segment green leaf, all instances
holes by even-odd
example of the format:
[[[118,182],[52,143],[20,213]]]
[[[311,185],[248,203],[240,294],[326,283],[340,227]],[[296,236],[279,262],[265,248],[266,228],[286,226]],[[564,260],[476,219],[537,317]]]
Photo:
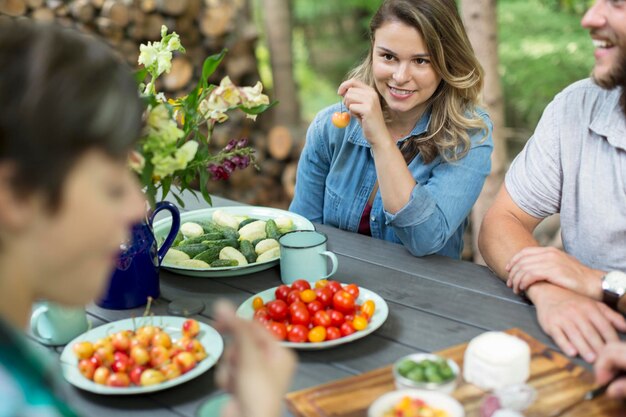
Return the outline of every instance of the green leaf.
[[[199,171],[200,183],[200,188],[202,195],[206,202],[210,205],[212,205],[211,197],[210,196],[208,192],[207,185],[209,179],[209,175],[206,169],[200,169]]]
[[[134,77],[137,83],[140,83],[144,81],[148,73],[148,71],[146,68],[142,68],[137,70],[134,72]]]
[[[248,114],[255,115],[262,113],[278,104],[280,102],[276,101],[273,101],[272,103],[265,105],[261,105],[250,108],[247,108],[242,105],[239,105],[238,108],[244,112]]]
[[[208,78],[213,74],[221,62],[227,52],[227,49],[223,49],[219,54],[215,54],[210,56],[206,58],[203,64],[202,77],[201,81],[203,86],[206,87]]]
[[[184,208],[185,206],[184,202],[181,197],[176,194],[177,193],[172,192],[172,194],[181,208]]]
[[[169,176],[161,180],[162,190],[162,199],[165,200],[166,196],[167,196],[170,190],[172,182],[172,178],[173,177]]]

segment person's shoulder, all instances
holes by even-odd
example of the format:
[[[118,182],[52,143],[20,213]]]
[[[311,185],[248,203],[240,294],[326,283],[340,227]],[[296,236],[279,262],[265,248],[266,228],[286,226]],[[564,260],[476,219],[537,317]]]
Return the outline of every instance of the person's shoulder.
[[[613,94],[615,90],[608,90],[601,87],[590,78],[586,78],[575,82],[569,85],[556,95],[554,101],[557,102],[572,104],[576,104],[576,102],[572,102],[572,100],[597,100],[602,101],[608,96]]]

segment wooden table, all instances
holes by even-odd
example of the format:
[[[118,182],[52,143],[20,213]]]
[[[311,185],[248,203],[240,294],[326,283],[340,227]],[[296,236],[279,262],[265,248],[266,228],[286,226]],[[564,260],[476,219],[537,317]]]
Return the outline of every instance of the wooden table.
[[[464,342],[487,330],[501,330],[517,327],[550,346],[555,346],[539,327],[534,307],[519,298],[485,267],[437,256],[416,258],[399,245],[317,224],[316,229],[329,235],[329,249],[338,254],[339,266],[335,278],[343,282],[352,282],[376,292],[386,300],[389,306],[389,317],[383,326],[373,334],[351,343],[327,350],[299,352],[300,363],[291,389],[296,390],[367,371],[392,363],[399,357],[415,351],[430,352]],[[214,373],[212,369],[196,379],[174,388],[154,394],[128,397],[95,395],[67,385],[65,389],[69,403],[86,416],[128,415],[132,412],[134,416],[195,416],[199,406],[207,399],[219,393],[213,383]],[[212,304],[219,298],[226,298],[238,305],[253,294],[280,284],[279,267],[240,277],[209,279],[181,276],[165,271],[161,272],[161,298],[152,306],[154,314],[165,314],[170,299],[195,298],[202,300],[207,307],[196,319],[212,324]],[[87,308],[94,325],[140,315],[144,308],[132,310],[108,310],[92,305]],[[234,205],[232,201],[215,198],[213,206]],[[190,201],[185,210],[200,208],[207,205]]]

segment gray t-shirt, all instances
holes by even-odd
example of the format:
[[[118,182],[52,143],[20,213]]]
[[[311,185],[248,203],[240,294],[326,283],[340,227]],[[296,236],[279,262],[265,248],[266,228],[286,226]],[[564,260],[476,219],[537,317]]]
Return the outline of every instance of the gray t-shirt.
[[[560,212],[563,245],[565,250],[586,265],[597,269],[626,271],[626,118],[620,106],[621,89],[609,90],[602,89],[590,80],[586,79],[573,84],[558,94],[545,110],[535,132],[519,155],[514,160],[505,178],[506,188],[516,204],[531,216],[542,218]]]

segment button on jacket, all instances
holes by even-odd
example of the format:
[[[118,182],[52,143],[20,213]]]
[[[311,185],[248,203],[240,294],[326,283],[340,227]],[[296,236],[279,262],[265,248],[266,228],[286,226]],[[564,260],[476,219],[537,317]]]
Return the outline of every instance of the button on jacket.
[[[463,232],[468,223],[468,216],[473,205],[478,197],[491,166],[490,158],[493,147],[491,133],[492,125],[487,113],[478,110],[488,127],[488,134],[484,136],[484,131],[475,129],[470,132],[471,148],[464,158],[448,164],[439,156],[426,165],[419,154],[410,162],[408,167],[417,183],[413,189],[408,203],[398,212],[391,214],[384,209],[380,191],[376,193],[370,216],[370,228],[373,237],[402,244],[415,256],[438,254],[460,259],[463,246]],[[346,129],[337,129],[331,122],[332,113],[340,110],[340,103],[320,111],[309,128],[304,148],[299,161],[294,198],[289,209],[313,221],[356,232],[365,206],[377,179],[371,148],[364,136],[358,121],[353,117]],[[397,141],[399,146],[408,138],[426,133],[431,113],[426,112],[408,136]]]

